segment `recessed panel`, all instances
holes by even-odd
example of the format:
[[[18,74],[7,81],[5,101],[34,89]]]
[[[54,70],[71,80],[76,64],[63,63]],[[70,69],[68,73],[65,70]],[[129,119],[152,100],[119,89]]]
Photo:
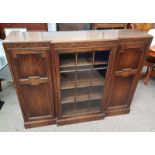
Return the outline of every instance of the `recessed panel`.
[[[18,72],[20,78],[25,78],[31,76],[37,76],[35,75],[42,77],[47,76],[47,67],[46,62],[47,64],[45,57],[44,57],[40,54],[18,54],[16,57],[17,68]],[[30,66],[32,67],[29,67]]]
[[[112,89],[112,91],[110,95],[111,95],[111,99],[108,106],[111,107],[115,107],[125,105],[129,104],[128,103],[128,97],[133,83],[134,77],[136,75],[132,75],[128,77],[123,77],[119,76],[115,77],[114,82],[114,83],[111,89]]]
[[[41,84],[37,86],[25,85],[23,85],[21,86],[22,94],[23,97],[25,102],[25,108],[26,108],[28,112],[29,118],[38,117],[49,116],[53,113],[52,110],[52,103],[50,102],[52,97],[51,92],[50,92],[48,84]]]
[[[119,54],[119,58],[117,68],[117,70],[121,70],[127,68],[135,69],[138,68],[140,57],[141,59],[141,53],[142,53],[141,49],[136,49],[132,48],[134,49],[126,49],[122,52]]]

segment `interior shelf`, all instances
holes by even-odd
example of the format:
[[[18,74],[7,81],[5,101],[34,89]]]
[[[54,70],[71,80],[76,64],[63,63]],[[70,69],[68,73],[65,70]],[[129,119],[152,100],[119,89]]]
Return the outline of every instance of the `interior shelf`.
[[[72,68],[66,70],[65,68],[65,70],[63,69],[59,72],[62,73],[66,73],[77,72],[77,71],[81,72],[84,71],[82,72],[87,71],[100,70],[106,70],[107,68],[107,66],[101,67],[93,67],[93,68],[89,66],[81,68],[76,68],[76,69],[72,67]]]
[[[65,89],[69,89],[77,87],[78,88],[86,87],[91,86],[103,86],[104,84],[104,78],[99,75],[95,75],[97,76],[93,76],[92,79],[88,79],[91,77],[88,76],[77,78],[77,80],[76,82],[74,77],[72,77],[62,78],[61,84],[61,88],[62,90]]]
[[[103,61],[99,60],[94,61],[94,64],[91,59],[84,59],[80,58],[80,60],[79,58],[76,65],[76,61],[74,59],[66,60],[62,60],[61,63],[60,67],[62,68],[67,67],[73,67],[78,66],[76,67],[83,66],[87,66],[98,65],[107,64],[107,61]]]
[[[61,66],[59,66],[63,68],[64,67],[68,67],[81,66],[87,66],[92,65],[92,63],[90,59],[85,60],[87,59],[80,59],[77,61],[77,65],[76,62],[74,59],[69,59],[71,60],[65,60],[61,61]]]
[[[62,107],[63,111],[63,115],[64,117],[67,116],[74,116],[84,114],[86,113],[89,114],[97,113],[101,111],[101,105],[100,100],[97,100],[93,101],[89,103],[86,101],[82,102],[74,103],[63,104]]]
[[[103,93],[101,89],[96,89],[94,92],[93,90],[90,94],[89,88],[88,91],[87,91],[83,89],[80,90],[78,94],[78,90],[76,93],[75,90],[75,89],[70,90],[72,91],[67,91],[67,93],[62,94],[62,98],[61,103],[64,104],[68,103],[77,102],[92,100],[96,100],[100,99],[101,101],[102,97],[102,93]]]
[[[69,59],[67,60],[65,59],[61,61],[60,69],[60,73],[67,73],[79,71],[89,71],[96,70],[107,69],[107,61],[95,60],[94,62],[90,59],[84,59],[80,58],[79,60],[78,58],[77,65],[74,59]]]

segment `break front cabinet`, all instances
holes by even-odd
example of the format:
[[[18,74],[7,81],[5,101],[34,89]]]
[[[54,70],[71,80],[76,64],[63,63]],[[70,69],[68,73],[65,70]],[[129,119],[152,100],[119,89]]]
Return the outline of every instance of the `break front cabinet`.
[[[20,104],[26,128],[41,126],[57,123],[59,125],[87,121],[101,119],[107,116],[129,113],[130,107],[142,68],[146,53],[150,45],[152,38],[152,36],[139,31],[125,29],[127,30],[103,30],[54,32],[12,32],[3,43],[16,90]]]

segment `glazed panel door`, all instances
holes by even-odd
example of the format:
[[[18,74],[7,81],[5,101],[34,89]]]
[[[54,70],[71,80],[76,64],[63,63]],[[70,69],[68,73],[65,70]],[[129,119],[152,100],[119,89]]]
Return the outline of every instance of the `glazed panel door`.
[[[94,50],[86,50],[84,49],[76,51],[76,50],[62,50],[57,51],[58,55],[58,60],[59,64],[58,71],[59,76],[58,83],[60,87],[59,95],[59,112],[58,119],[72,118],[76,118],[80,116],[97,114],[98,113],[104,113],[103,105],[105,101],[107,90],[108,85],[110,80],[111,69],[110,69],[114,61],[115,51],[116,47],[112,47],[102,48]]]

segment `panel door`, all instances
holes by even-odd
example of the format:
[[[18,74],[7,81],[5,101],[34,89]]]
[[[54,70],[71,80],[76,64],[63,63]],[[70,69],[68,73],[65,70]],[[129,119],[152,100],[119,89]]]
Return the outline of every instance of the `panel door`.
[[[51,76],[50,57],[50,49],[48,48],[38,48],[34,49],[28,48],[30,49],[18,49],[9,51],[9,57],[13,60],[11,61],[13,68],[13,73],[15,77],[17,85],[17,89],[19,90],[19,97],[21,101],[22,110],[24,114],[25,121],[30,121],[46,119],[51,119],[55,117],[54,110],[53,99],[52,80]]]
[[[137,71],[125,71],[127,72],[123,72],[120,74],[118,76],[116,72],[114,79],[113,77],[112,87],[110,89],[111,91],[110,94],[111,92],[110,96],[111,94],[110,100],[108,104],[108,110],[118,109],[123,108],[127,108],[129,104],[129,98],[133,85],[136,75]]]
[[[129,111],[129,107],[135,91],[136,86],[138,82],[141,69],[142,69],[144,58],[146,46],[146,44],[142,43],[134,43],[130,44],[124,44],[119,47],[117,57],[115,65],[114,63],[113,75],[110,88],[109,93],[107,100],[107,105],[106,109],[107,113],[112,114],[118,113],[118,115],[120,111],[124,109],[128,109]]]
[[[115,47],[111,48],[95,50],[87,50],[85,49],[76,51],[72,50],[67,51],[66,49],[64,50],[58,51],[58,57],[59,67],[58,69],[59,73],[58,85],[60,90],[59,95],[59,119],[68,118],[72,117],[76,118],[80,116],[93,115],[100,113],[104,113],[103,107],[104,101],[106,94],[106,88],[108,87],[108,83],[110,79],[110,69],[114,59],[115,53]]]

